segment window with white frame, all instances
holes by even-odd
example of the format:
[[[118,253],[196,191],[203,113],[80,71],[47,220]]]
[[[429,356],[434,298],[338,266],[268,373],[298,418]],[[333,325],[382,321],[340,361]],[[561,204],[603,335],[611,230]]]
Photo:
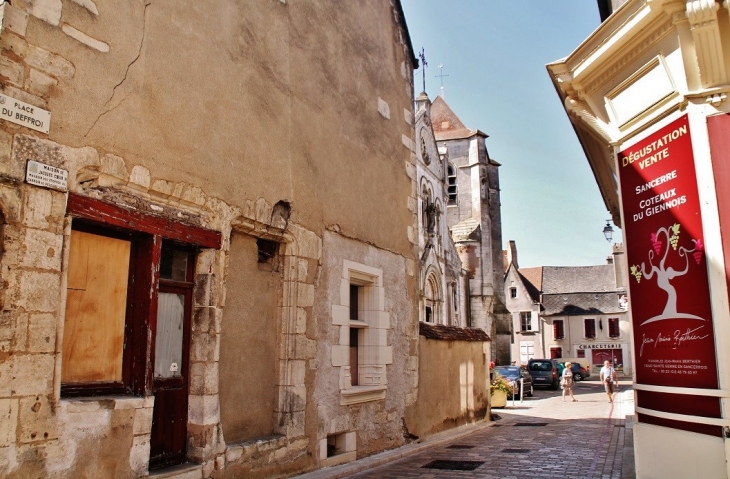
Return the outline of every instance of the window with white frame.
[[[353,404],[375,400],[384,399],[387,385],[386,374],[386,366],[392,363],[392,347],[387,345],[387,332],[390,327],[390,318],[384,307],[384,289],[382,283],[382,270],[344,259],[341,281],[339,304],[332,304],[332,325],[340,329],[340,343],[332,346],[332,365],[339,368],[341,405]]]

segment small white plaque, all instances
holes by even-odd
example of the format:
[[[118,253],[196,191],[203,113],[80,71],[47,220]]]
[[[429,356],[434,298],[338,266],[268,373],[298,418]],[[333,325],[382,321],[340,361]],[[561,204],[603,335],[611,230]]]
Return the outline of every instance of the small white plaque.
[[[68,171],[28,159],[26,174],[26,181],[27,183],[43,187],[63,191],[67,191],[68,177]]]
[[[170,366],[170,372],[177,372],[179,368],[177,363],[173,362]]]
[[[0,118],[25,127],[48,134],[50,126],[50,112],[5,95],[0,94]]]

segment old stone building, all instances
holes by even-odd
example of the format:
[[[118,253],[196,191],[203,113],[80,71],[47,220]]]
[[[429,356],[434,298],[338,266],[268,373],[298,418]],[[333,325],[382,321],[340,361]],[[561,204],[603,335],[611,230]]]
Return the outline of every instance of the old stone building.
[[[504,302],[500,190],[498,173],[499,163],[490,158],[486,146],[486,133],[466,127],[440,95],[430,104],[430,114],[432,129],[443,163],[446,187],[445,208],[444,215],[462,265],[469,277],[468,317],[464,324],[486,330],[492,339],[491,358],[498,364],[509,364],[510,346],[509,316]]]
[[[608,258],[607,264],[586,266],[545,266],[520,268],[514,253],[505,280],[505,294],[511,315],[514,340],[512,347],[513,362],[518,365],[526,365],[531,358],[585,358],[591,367],[590,372],[595,377],[606,358],[612,360],[621,375],[629,375],[633,372],[632,337],[629,320],[623,245],[613,245],[613,255]]]
[[[0,108],[0,211],[2,215],[0,357],[0,476],[11,478],[140,477],[183,463],[170,477],[265,477],[318,468],[402,445],[407,439],[402,422],[418,396],[418,195],[416,184],[412,73],[416,63],[398,0],[267,2],[97,2],[93,0],[17,0],[0,5]],[[486,310],[492,279],[473,289],[475,301]],[[481,161],[478,168],[485,179],[493,164]],[[453,152],[460,169],[468,164]]]
[[[486,330],[475,327],[470,308],[470,272],[464,269],[451,234],[447,220],[448,188],[447,178],[448,160],[446,148],[437,146],[431,118],[431,102],[424,91],[416,100],[415,127],[416,155],[416,175],[418,187],[418,213],[419,319],[420,317],[418,396],[416,407],[409,411],[406,423],[410,434],[421,437],[452,427],[484,419],[488,410],[489,396],[489,377],[490,338]]]

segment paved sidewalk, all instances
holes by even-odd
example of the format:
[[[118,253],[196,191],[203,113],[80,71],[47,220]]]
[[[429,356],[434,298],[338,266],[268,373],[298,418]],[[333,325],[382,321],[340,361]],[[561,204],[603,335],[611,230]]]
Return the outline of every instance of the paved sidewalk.
[[[509,401],[507,408],[493,410],[501,419],[455,429],[426,440],[336,467],[324,469],[298,477],[304,479],[314,479],[350,477],[357,478],[497,478],[501,479],[520,478],[631,479],[635,478],[633,450],[633,390],[624,388],[617,394],[614,403],[609,403],[598,381],[583,381],[576,386],[577,402],[563,402],[559,391],[536,391],[535,398],[525,398],[524,403]],[[474,467],[473,471],[453,469]]]

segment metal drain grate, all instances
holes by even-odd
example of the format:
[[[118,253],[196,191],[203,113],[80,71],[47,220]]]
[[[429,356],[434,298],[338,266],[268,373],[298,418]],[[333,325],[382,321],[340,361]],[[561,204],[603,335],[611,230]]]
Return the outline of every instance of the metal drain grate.
[[[447,447],[447,449],[472,449],[476,446],[470,445],[455,444]]]
[[[539,427],[546,426],[549,424],[547,423],[517,423],[513,425],[516,427]]]
[[[623,424],[618,424],[614,425],[614,427],[623,428],[621,427],[625,428],[625,425]]]
[[[519,454],[526,453],[530,452],[530,449],[509,448],[508,448],[506,448],[501,451],[501,452],[506,453]]]
[[[443,460],[435,460],[421,467],[423,468],[436,469],[443,470],[449,470],[472,471],[476,469],[485,463],[484,461],[465,461]]]

